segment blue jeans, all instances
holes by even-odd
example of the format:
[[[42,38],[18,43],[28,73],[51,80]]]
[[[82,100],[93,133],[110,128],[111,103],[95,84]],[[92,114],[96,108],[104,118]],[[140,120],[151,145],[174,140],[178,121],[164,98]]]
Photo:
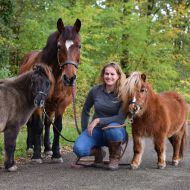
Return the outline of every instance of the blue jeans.
[[[123,141],[123,142],[127,140],[128,136],[126,132],[125,128],[111,128],[106,130],[102,130],[101,127],[95,127],[93,130],[92,136],[89,136],[87,130],[83,131],[77,139],[74,144],[73,150],[75,154],[79,157],[90,156],[92,147],[93,148],[96,147],[108,146],[108,142],[113,141],[117,142],[118,141]],[[116,126],[121,124],[116,123],[112,123],[108,125],[111,126]]]

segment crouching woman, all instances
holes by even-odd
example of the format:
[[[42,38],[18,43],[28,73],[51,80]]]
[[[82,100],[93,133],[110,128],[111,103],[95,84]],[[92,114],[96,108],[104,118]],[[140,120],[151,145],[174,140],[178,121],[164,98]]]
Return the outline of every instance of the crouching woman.
[[[121,154],[122,143],[127,142],[128,135],[126,132],[125,127],[117,128],[111,128],[106,130],[102,130],[102,127],[109,126],[115,126],[123,124],[126,118],[126,114],[122,110],[122,103],[119,98],[118,95],[121,89],[122,85],[125,81],[125,75],[122,71],[120,67],[117,63],[111,62],[103,67],[100,77],[102,83],[93,87],[89,92],[82,110],[81,121],[82,129],[83,131],[76,141],[73,148],[74,153],[79,157],[91,156],[95,156],[94,166],[101,165],[103,162],[103,152],[101,148],[103,146],[107,146],[109,151],[109,160],[108,169],[113,170],[118,170],[119,162]],[[90,111],[94,105],[94,113],[92,118],[92,122],[89,123]]]

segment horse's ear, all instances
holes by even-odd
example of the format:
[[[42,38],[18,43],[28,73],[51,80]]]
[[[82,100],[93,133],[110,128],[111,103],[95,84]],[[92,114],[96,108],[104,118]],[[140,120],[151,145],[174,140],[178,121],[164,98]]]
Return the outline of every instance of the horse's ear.
[[[59,18],[57,22],[57,28],[60,34],[61,33],[64,31],[64,24],[61,18]]]
[[[125,73],[126,78],[128,78],[130,75],[131,74]]]
[[[36,71],[37,69],[37,65],[35,63],[32,68],[33,71]]]
[[[146,76],[143,72],[141,75],[141,79],[145,82],[146,80]]]
[[[75,29],[77,33],[80,31],[81,25],[81,21],[78,19],[76,19],[74,26]]]
[[[33,71],[37,71],[38,72],[43,73],[44,71],[43,67],[39,64],[35,64],[34,66],[33,64]]]

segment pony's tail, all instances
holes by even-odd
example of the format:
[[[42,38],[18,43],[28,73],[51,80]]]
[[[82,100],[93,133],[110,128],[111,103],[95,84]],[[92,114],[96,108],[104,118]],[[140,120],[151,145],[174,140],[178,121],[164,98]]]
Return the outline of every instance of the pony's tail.
[[[183,126],[184,132],[182,137],[180,149],[179,154],[179,156],[182,160],[183,157],[184,149],[186,149],[187,143],[187,133],[188,135],[187,128],[187,122],[185,122]]]

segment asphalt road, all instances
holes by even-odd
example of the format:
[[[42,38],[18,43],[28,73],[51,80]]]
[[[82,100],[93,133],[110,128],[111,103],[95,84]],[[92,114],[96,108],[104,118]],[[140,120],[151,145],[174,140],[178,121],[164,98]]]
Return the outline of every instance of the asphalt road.
[[[0,169],[0,190],[36,190],[40,189],[51,190],[65,189],[74,190],[102,190],[100,189],[109,190],[179,190],[190,190],[190,154],[188,146],[184,156],[184,160],[176,167],[171,165],[172,150],[171,145],[167,142],[167,165],[166,169],[162,170],[157,169],[157,164],[156,166],[157,158],[151,140],[146,140],[145,145],[142,163],[140,168],[136,170],[130,170],[128,165],[121,166],[119,170],[114,172],[102,169],[92,168],[86,168],[74,169],[70,167],[71,161],[75,159],[75,155],[72,153],[67,153],[63,155],[64,163],[54,164],[47,160],[41,164],[34,164],[30,163],[21,164],[16,172],[6,172],[2,169]],[[130,139],[126,152],[122,159],[122,163],[130,163],[132,156],[132,140]],[[188,142],[189,146],[190,142]]]

